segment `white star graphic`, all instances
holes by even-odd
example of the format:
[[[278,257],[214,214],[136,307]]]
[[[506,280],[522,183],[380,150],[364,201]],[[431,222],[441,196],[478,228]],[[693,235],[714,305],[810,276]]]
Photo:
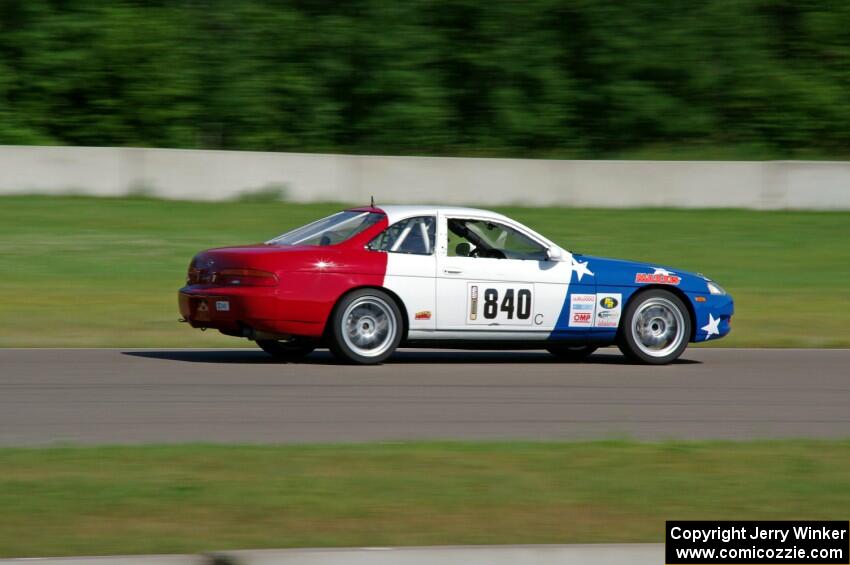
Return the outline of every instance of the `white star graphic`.
[[[673,273],[662,268],[654,268],[654,275],[661,275],[668,276],[673,275]]]
[[[586,274],[592,276],[595,274],[588,269],[588,262],[578,262],[573,257],[572,262],[572,270],[576,273],[578,281],[581,281],[582,277]]]
[[[705,339],[707,340],[711,338],[711,336],[716,334],[719,335],[719,331],[718,326],[720,322],[720,318],[715,319],[711,313],[709,313],[709,321],[707,325],[700,328],[707,333]]]

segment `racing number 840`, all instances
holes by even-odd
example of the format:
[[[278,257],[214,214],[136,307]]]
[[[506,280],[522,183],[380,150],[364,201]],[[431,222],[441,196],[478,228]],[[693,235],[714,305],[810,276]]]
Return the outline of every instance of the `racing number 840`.
[[[530,289],[520,289],[516,291],[512,288],[506,289],[500,303],[498,290],[494,288],[485,288],[483,295],[484,299],[483,304],[483,315],[485,319],[493,319],[497,318],[500,312],[504,313],[507,319],[517,318],[523,320],[529,319],[531,312],[532,297]]]

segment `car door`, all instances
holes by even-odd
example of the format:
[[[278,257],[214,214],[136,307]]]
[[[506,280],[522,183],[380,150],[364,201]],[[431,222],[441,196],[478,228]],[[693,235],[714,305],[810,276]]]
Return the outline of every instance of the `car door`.
[[[553,248],[560,254],[562,250],[540,238],[519,224],[500,218],[446,215],[439,217],[437,259],[437,331],[450,333],[452,338],[487,339],[547,339],[556,327],[565,335],[585,335],[588,328],[582,324],[561,328],[559,323],[565,304],[569,307],[568,295],[573,269],[570,255],[566,254],[554,260],[548,256]],[[592,279],[586,278],[583,283],[573,285],[572,290],[577,293],[594,291]]]

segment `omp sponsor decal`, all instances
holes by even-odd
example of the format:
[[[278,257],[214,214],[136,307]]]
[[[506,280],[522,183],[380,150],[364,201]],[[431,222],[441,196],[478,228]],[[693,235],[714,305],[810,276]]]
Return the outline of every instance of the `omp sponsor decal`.
[[[596,294],[572,294],[570,298],[569,327],[593,327],[593,319],[596,303]]]
[[[615,328],[618,326],[621,314],[622,293],[600,293],[596,295],[598,307],[594,322],[594,327],[605,328]]]
[[[590,325],[591,321],[591,313],[578,312],[572,315],[571,321],[571,325],[579,326],[586,325]]]
[[[635,277],[635,283],[641,283],[679,285],[681,281],[681,277],[673,273],[662,268],[655,268],[653,273],[637,273]]]

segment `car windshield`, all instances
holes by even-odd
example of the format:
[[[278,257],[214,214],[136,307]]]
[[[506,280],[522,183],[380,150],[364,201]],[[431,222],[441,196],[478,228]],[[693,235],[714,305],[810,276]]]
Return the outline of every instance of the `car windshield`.
[[[343,242],[366,229],[382,219],[385,215],[372,212],[350,210],[337,213],[286,233],[266,242],[267,245],[308,246],[314,245],[321,246],[331,245]]]

